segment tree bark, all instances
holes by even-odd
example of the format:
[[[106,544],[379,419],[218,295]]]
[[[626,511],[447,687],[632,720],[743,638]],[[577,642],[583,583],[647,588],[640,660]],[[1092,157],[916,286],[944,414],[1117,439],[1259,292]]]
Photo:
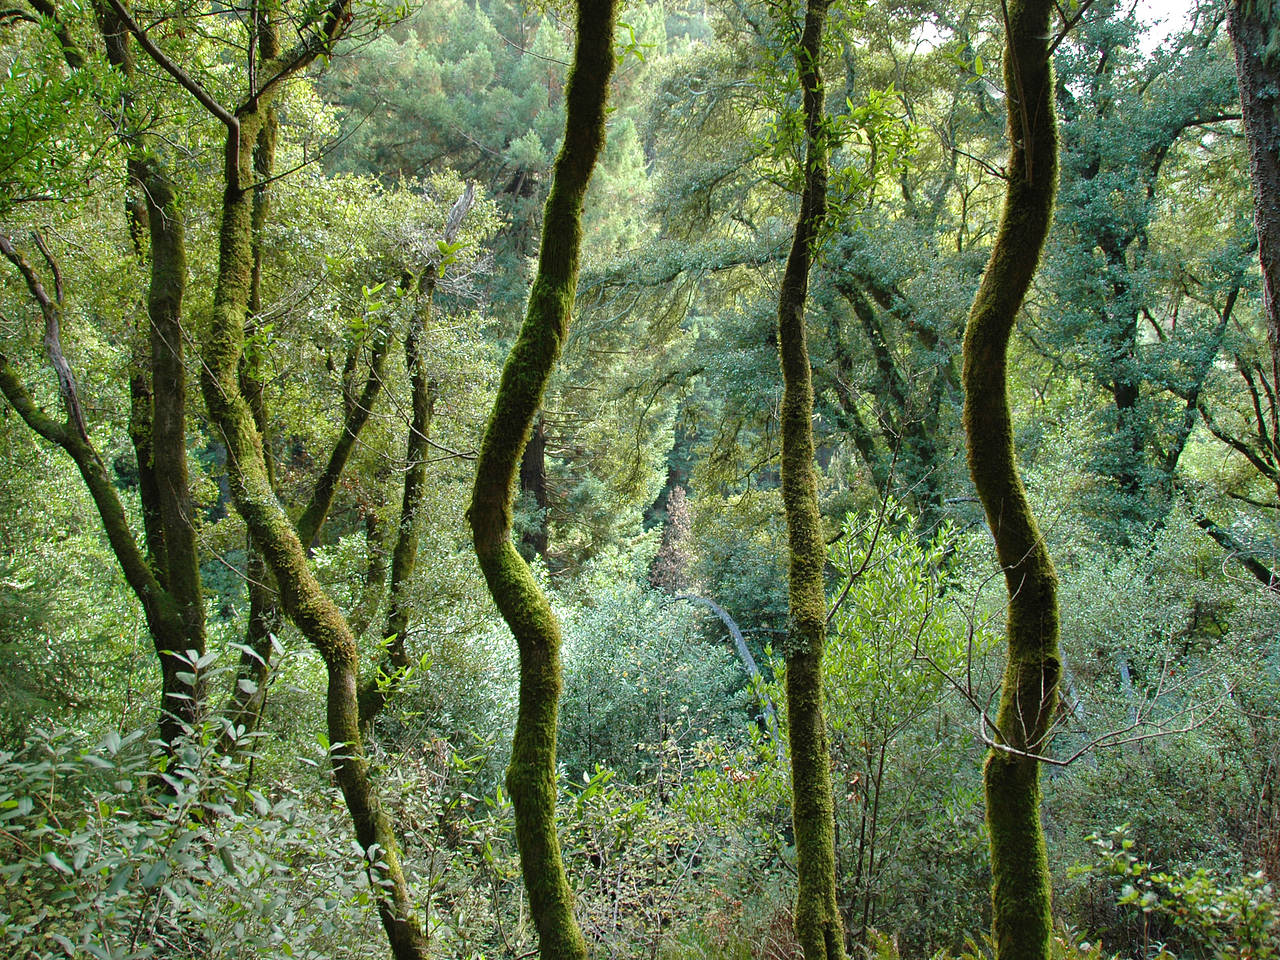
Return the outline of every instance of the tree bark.
[[[605,110],[613,60],[614,0],[579,0],[574,58],[565,90],[566,122],[563,146],[555,163],[550,194],[546,204],[539,262],[520,334],[505,365],[479,456],[469,516],[477,556],[494,600],[516,638],[520,660],[519,706],[507,784],[514,805],[517,838],[531,911],[538,931],[541,956],[547,960],[586,958],[585,942],[573,914],[573,903],[560,852],[555,823],[557,710],[561,687],[560,630],[553,611],[511,540],[512,500],[518,467],[551,373],[567,336],[578,276],[582,211],[587,185],[605,140]]]
[[[824,570],[826,555],[814,465],[813,388],[804,317],[811,263],[826,216],[827,152],[820,59],[827,0],[809,0],[796,58],[803,95],[805,134],[805,161],[801,207],[779,294],[778,339],[784,389],[781,408],[782,434],[782,493],[789,535],[789,621],[785,657],[798,887],[794,926],[806,960],[832,960],[845,957],[844,934],[836,897],[834,838],[834,806],[822,684],[822,659],[825,640],[826,608]]]
[[[283,609],[322,656],[328,676],[327,722],[333,768],[353,821],[358,842],[368,858],[372,892],[396,960],[419,960],[427,955],[426,942],[415,915],[413,902],[401,867],[398,844],[388,818],[374,790],[359,731],[357,694],[358,656],[355,638],[340,610],[319,584],[309,567],[303,540],[284,512],[272,488],[261,441],[252,413],[240,390],[238,374],[252,280],[252,189],[240,185],[252,183],[252,148],[268,102],[261,94],[256,104],[238,111],[239,129],[229,135],[228,151],[237,150],[239,172],[225,187],[220,230],[219,259],[212,320],[203,353],[202,385],[207,409],[226,443],[231,494],[276,580]]]
[[[1259,244],[1259,258],[1263,283],[1263,305],[1272,357],[1272,383],[1280,383],[1280,293],[1280,20],[1271,5],[1260,0],[1234,0],[1230,7],[1228,29],[1235,55],[1246,141],[1248,146],[1255,204],[1255,223]],[[1269,424],[1275,436],[1277,423]]]
[[[1005,67],[1010,151],[1005,205],[990,259],[969,316],[963,349],[964,419],[970,471],[994,537],[1009,596],[1007,632],[1008,656],[993,741],[984,769],[992,875],[993,926],[998,960],[1046,960],[1050,952],[1051,922],[1050,881],[1040,813],[1039,762],[1030,755],[1044,752],[1055,706],[1059,676],[1057,577],[1017,470],[1007,386],[1007,350],[1015,319],[1036,269],[1051,220],[1057,181],[1057,140],[1052,69],[1049,59],[1051,0],[1012,0],[1008,6]]]
[[[419,542],[419,523],[425,491],[429,433],[438,386],[428,377],[423,350],[427,324],[431,317],[436,281],[436,267],[432,264],[418,284],[421,302],[412,316],[404,342],[405,362],[411,388],[412,417],[406,444],[405,467],[400,518],[392,554],[387,617],[383,635],[386,653],[373,675],[361,684],[359,707],[361,726],[366,729],[384,707],[391,689],[410,666],[406,642],[411,610],[407,592],[416,567]]]
[[[187,275],[184,222],[172,184],[157,160],[144,159],[138,164],[147,208],[151,266],[148,311],[150,326],[151,390],[151,452],[156,506],[164,547],[164,585],[179,608],[182,623],[183,651],[204,655],[206,639],[204,601],[193,506],[190,494],[186,441],[186,376],[182,307]],[[183,725],[198,720],[205,700],[204,684],[198,679],[193,691],[176,674],[192,670],[188,661],[164,654],[161,662],[166,715],[161,718],[161,739],[170,744]],[[193,698],[189,703],[179,698],[182,691]]]

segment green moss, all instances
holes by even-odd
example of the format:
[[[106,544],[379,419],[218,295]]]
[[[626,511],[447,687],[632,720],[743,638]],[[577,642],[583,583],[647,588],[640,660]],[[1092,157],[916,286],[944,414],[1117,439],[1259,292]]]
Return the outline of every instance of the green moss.
[[[574,62],[566,86],[566,128],[546,207],[537,276],[532,286],[521,331],[507,360],[481,446],[469,515],[478,560],[494,600],[516,639],[520,658],[519,707],[507,782],[513,803],[524,879],[543,958],[586,958],[585,944],[573,914],[573,902],[560,853],[555,822],[557,709],[561,683],[559,623],[511,540],[512,502],[519,461],[529,439],[544,391],[567,334],[576,287],[581,236],[581,212],[588,182],[604,142],[604,122],[609,80],[612,72],[615,0],[579,0]]]
[[[1047,860],[1039,814],[1039,762],[1029,755],[1043,752],[1055,709],[1059,676],[1057,578],[1016,467],[1011,414],[1007,394],[1007,349],[1016,316],[1034,274],[1051,220],[1057,177],[1057,140],[1052,71],[1047,52],[1052,0],[1017,0],[1009,5],[1005,75],[1011,148],[1005,206],[989,262],[969,316],[963,352],[964,416],[970,472],[987,516],[1010,597],[1007,626],[1008,654],[994,739],[1003,749],[993,749],[984,768],[993,880],[993,926],[999,960],[1041,960],[1048,957],[1051,913]]]
[[[845,957],[843,929],[836,902],[834,843],[834,815],[828,738],[825,727],[821,664],[825,639],[826,609],[824,571],[826,552],[818,501],[812,428],[813,388],[804,317],[811,258],[826,215],[826,150],[819,131],[823,118],[823,97],[819,63],[827,0],[810,0],[797,55],[804,98],[806,130],[805,176],[799,217],[781,285],[778,318],[779,351],[784,388],[781,409],[782,431],[782,493],[789,535],[789,626],[785,649],[794,824],[798,881],[794,926],[806,960],[834,960]]]

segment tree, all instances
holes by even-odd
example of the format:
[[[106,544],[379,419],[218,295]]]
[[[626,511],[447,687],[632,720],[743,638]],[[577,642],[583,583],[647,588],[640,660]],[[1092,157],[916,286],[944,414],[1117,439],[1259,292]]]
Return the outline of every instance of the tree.
[[[1250,172],[1254,190],[1255,222],[1263,284],[1263,303],[1268,341],[1271,349],[1271,383],[1280,383],[1280,290],[1280,17],[1274,4],[1268,0],[1234,0],[1229,9],[1228,29],[1235,55],[1245,133],[1250,155]],[[1275,434],[1277,425],[1273,419],[1270,431]]]
[[[1218,38],[1221,19],[1210,7],[1167,41],[1172,50],[1144,58],[1140,50],[1141,28],[1134,9],[1103,3],[1061,44],[1056,100],[1063,123],[1062,181],[1058,215],[1045,256],[1046,295],[1043,308],[1021,325],[1035,348],[1048,350],[1095,395],[1109,428],[1096,441],[1090,466],[1098,491],[1095,523],[1106,542],[1122,546],[1141,540],[1143,526],[1163,521],[1173,503],[1172,488],[1194,421],[1194,396],[1203,392],[1230,321],[1230,289],[1240,286],[1247,259],[1245,228],[1236,204],[1213,203],[1209,219],[1194,215],[1195,197],[1207,180],[1215,190],[1236,163],[1228,123],[1234,121],[1234,82]]]
[[[827,616],[824,575],[826,551],[815,476],[813,430],[813,389],[805,326],[805,305],[811,264],[822,235],[826,213],[827,150],[821,69],[822,37],[827,10],[827,0],[808,0],[795,58],[803,99],[803,183],[799,215],[780,289],[778,305],[778,340],[784,389],[781,406],[782,436],[782,496],[787,518],[789,549],[789,616],[785,655],[798,887],[794,927],[807,960],[834,960],[845,957],[844,934],[836,901],[834,847],[834,808],[830,769],[830,751],[822,688],[822,659]]]
[[[151,267],[146,309],[131,334],[134,355],[130,372],[130,436],[136,452],[146,554],[138,548],[121,501],[86,425],[76,378],[63,352],[61,331],[66,297],[61,269],[38,232],[32,235],[53,277],[53,294],[9,236],[0,235],[0,250],[17,269],[44,318],[44,345],[57,379],[68,419],[60,426],[40,408],[7,358],[0,354],[0,390],[35,432],[63,449],[77,465],[94,500],[121,570],[144,610],[161,669],[160,737],[167,746],[199,720],[205,698],[198,660],[205,655],[205,614],[186,452],[186,383],[182,313],[187,281],[185,222],[168,168],[134,109],[136,76],[127,35],[110,7],[97,8],[97,24],[114,77],[121,85],[120,105],[110,104],[102,88],[96,92],[116,126],[130,192],[125,205],[135,258]],[[90,62],[53,6],[38,0],[35,6],[56,37],[70,75],[91,76]]]
[[[565,131],[546,206],[538,265],[520,334],[506,362],[481,447],[469,516],[476,553],[493,598],[516,639],[520,655],[519,711],[506,781],[516,813],[516,830],[523,872],[543,958],[585,958],[587,950],[573,913],[571,895],[560,854],[555,822],[557,710],[561,686],[560,629],[550,605],[512,542],[512,496],[520,458],[529,439],[548,380],[566,339],[577,283],[581,238],[582,207],[590,178],[605,141],[605,110],[613,59],[614,0],[579,0],[574,58],[565,93]]]
[[[1007,7],[1004,73],[1010,146],[1005,203],[989,262],[969,316],[963,348],[964,419],[969,467],[995,541],[1008,592],[1007,657],[1000,702],[984,773],[992,871],[993,926],[998,960],[1043,960],[1049,956],[1052,922],[1047,854],[1040,816],[1039,755],[1045,751],[1056,707],[1059,676],[1057,578],[1017,469],[1008,392],[1007,351],[1015,320],[1038,264],[1051,221],[1058,171],[1058,148],[1050,51],[1052,0],[1016,0]]]
[[[249,305],[253,294],[256,187],[265,173],[257,162],[259,137],[273,121],[271,106],[286,82],[322,54],[327,56],[354,19],[346,0],[340,0],[321,12],[304,13],[294,25],[300,40],[288,50],[256,43],[264,25],[258,15],[250,19],[250,89],[234,108],[230,108],[165,53],[118,0],[109,0],[113,9],[149,56],[225,128],[218,262],[209,332],[203,344],[201,384],[206,406],[225,444],[231,493],[252,537],[275,577],[283,610],[321,654],[328,676],[326,709],[332,765],[374,880],[375,900],[394,955],[400,960],[425,956],[426,947],[400,863],[398,842],[373,786],[359,730],[357,645],[349,623],[309,568],[306,550],[327,513],[336,477],[326,472],[297,527],[288,519],[273,489],[261,433],[239,382]],[[381,377],[375,361],[374,378],[346,414],[353,427],[365,417]],[[346,428],[329,462],[339,473],[355,431]]]

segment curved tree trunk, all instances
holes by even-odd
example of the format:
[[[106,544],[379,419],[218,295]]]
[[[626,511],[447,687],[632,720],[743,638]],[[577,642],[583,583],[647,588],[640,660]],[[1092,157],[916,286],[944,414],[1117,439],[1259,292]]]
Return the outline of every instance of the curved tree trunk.
[[[834,807],[822,686],[822,663],[826,618],[824,571],[826,556],[814,466],[813,391],[804,315],[811,262],[825,218],[827,163],[820,68],[821,42],[828,0],[809,0],[796,59],[802,88],[805,128],[805,169],[800,213],[779,294],[778,333],[784,390],[782,401],[782,489],[790,546],[789,587],[790,618],[785,657],[798,887],[794,924],[806,960],[832,960],[845,957],[844,934],[836,900],[834,841]]]
[[[578,275],[582,207],[589,179],[605,140],[605,109],[613,59],[614,0],[579,0],[574,61],[566,86],[566,123],[563,147],[556,161],[550,194],[546,204],[539,263],[520,334],[505,365],[480,452],[469,515],[477,556],[490,590],[520,649],[519,707],[507,782],[514,806],[523,873],[543,958],[585,958],[586,952],[560,854],[555,822],[557,709],[561,687],[560,628],[549,604],[511,540],[512,498],[519,463],[550,376],[567,335]]]
[[[359,732],[357,696],[358,656],[355,638],[340,610],[321,586],[308,566],[304,541],[286,515],[272,489],[260,437],[250,409],[241,392],[238,374],[252,274],[252,188],[252,159],[253,145],[267,105],[261,97],[255,109],[240,111],[238,137],[228,145],[238,158],[238,183],[228,183],[224,192],[215,301],[209,335],[204,347],[203,392],[210,415],[226,442],[231,490],[238,509],[276,579],[282,608],[321,655],[328,673],[327,722],[334,772],[354,823],[358,842],[367,855],[376,905],[397,960],[418,960],[428,954],[400,863],[399,848],[389,820],[374,791]]]
[[[1017,314],[1034,274],[1051,220],[1057,180],[1057,141],[1052,70],[1049,60],[1051,0],[1012,0],[1008,7],[1005,75],[1011,148],[1005,206],[989,262],[969,316],[963,350],[964,418],[970,471],[987,516],[1008,588],[1008,654],[993,744],[983,769],[992,869],[993,924],[998,960],[1042,960],[1049,956],[1051,928],[1050,878],[1040,813],[1039,755],[1045,750],[1055,708],[1059,676],[1057,578],[1016,468],[1011,414],[1007,396],[1007,348]]]

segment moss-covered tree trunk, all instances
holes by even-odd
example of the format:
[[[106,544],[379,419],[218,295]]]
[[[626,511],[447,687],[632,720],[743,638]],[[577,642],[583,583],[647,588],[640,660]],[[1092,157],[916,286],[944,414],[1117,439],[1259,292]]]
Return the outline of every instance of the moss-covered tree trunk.
[[[814,460],[812,375],[806,337],[805,312],[809,275],[814,252],[826,215],[827,158],[820,59],[827,0],[809,0],[796,58],[803,93],[805,162],[801,207],[779,294],[778,339],[784,389],[782,401],[782,492],[789,536],[789,625],[785,657],[798,887],[794,924],[806,960],[831,960],[844,957],[844,935],[836,900],[834,844],[834,809],[822,681],[822,665],[826,617],[824,570],[826,549],[819,509]]]
[[[1255,204],[1255,220],[1263,285],[1263,302],[1272,357],[1272,383],[1280,382],[1280,8],[1271,0],[1232,0],[1227,28],[1234,48]],[[1278,425],[1273,421],[1269,426],[1274,437]]]
[[[226,446],[229,481],[235,503],[277,583],[282,608],[321,655],[327,670],[326,716],[334,773],[353,821],[358,842],[367,857],[372,893],[396,960],[421,960],[428,952],[401,867],[398,845],[388,818],[374,790],[359,733],[357,696],[358,658],[355,638],[342,614],[309,569],[304,545],[314,534],[314,528],[303,538],[287,517],[272,487],[261,438],[250,406],[242,392],[239,375],[254,274],[254,199],[255,149],[283,81],[331,48],[351,20],[349,3],[340,0],[326,10],[319,24],[287,54],[258,63],[258,76],[270,78],[234,111],[225,108],[158,48],[118,0],[109,0],[112,8],[151,57],[227,127],[223,196],[213,308],[202,350],[201,385],[207,409]]]
[[[384,659],[362,684],[359,701],[361,726],[366,729],[386,704],[389,692],[410,665],[406,636],[413,607],[407,593],[416,568],[419,542],[419,524],[425,492],[429,434],[438,386],[429,378],[424,355],[424,339],[434,300],[437,268],[431,264],[418,283],[419,301],[410,320],[404,343],[405,363],[410,382],[412,411],[407,440],[400,517],[392,553],[387,616],[383,636],[386,651]]]
[[[1058,170],[1052,70],[1049,60],[1052,0],[1013,0],[1009,3],[1004,71],[1011,148],[1005,204],[990,259],[969,316],[963,348],[964,418],[970,471],[987,516],[1008,590],[1007,657],[1001,699],[984,774],[992,872],[993,926],[999,960],[1042,960],[1049,955],[1051,928],[1050,878],[1040,813],[1039,756],[1045,750],[1057,700],[1059,674],[1057,578],[1016,467],[1010,407],[1007,394],[1007,351],[1016,316],[1036,269],[1051,220]]]
[[[223,713],[228,725],[222,748],[231,751],[249,742],[246,738],[257,730],[264,710],[276,638],[283,621],[273,575],[251,535],[246,535],[245,578],[249,604],[244,640],[238,660],[234,686]],[[257,336],[262,310],[263,235],[271,209],[271,177],[274,171],[278,126],[276,105],[269,104],[255,143],[253,161],[255,176],[252,222],[252,269],[245,337]],[[260,436],[268,482],[275,488],[275,472],[269,432],[260,351],[243,351],[238,369],[241,392],[248,404]],[[279,6],[277,2],[255,4],[252,23],[260,59],[268,62],[280,56]]]
[[[518,642],[520,664],[519,706],[507,783],[513,803],[523,873],[543,959],[585,958],[585,945],[573,912],[573,903],[560,852],[555,822],[557,710],[561,687],[560,630],[552,609],[511,540],[512,502],[518,466],[551,373],[567,336],[578,276],[582,208],[590,176],[604,143],[607,93],[614,62],[613,43],[615,0],[578,0],[576,49],[565,92],[566,122],[563,145],[555,163],[550,194],[546,205],[538,267],[520,334],[505,365],[480,452],[469,515],[478,560],[495,601]]]
[[[240,390],[238,374],[253,273],[252,236],[252,149],[268,103],[261,97],[254,109],[240,109],[238,129],[229,135],[228,155],[236,157],[238,169],[224,191],[214,308],[203,352],[202,386],[207,408],[226,445],[231,489],[237,507],[276,580],[282,608],[323,658],[328,676],[326,711],[334,772],[352,818],[358,842],[367,855],[375,900],[396,960],[426,957],[426,945],[400,864],[399,849],[391,824],[374,791],[359,732],[357,699],[358,657],[355,638],[340,610],[319,584],[309,567],[304,542],[274,495],[253,413]]]
[[[203,596],[186,461],[186,394],[182,310],[187,278],[184,237],[185,222],[167,171],[137,124],[133,106],[134,64],[125,30],[109,8],[98,8],[98,24],[108,61],[124,80],[120,101],[102,105],[112,117],[126,155],[127,199],[125,206],[134,252],[151,269],[147,311],[138,322],[137,354],[130,377],[130,433],[137,455],[146,556],[139,549],[118,495],[86,428],[70,367],[61,352],[60,329],[64,293],[56,262],[36,237],[53,275],[52,297],[29,262],[5,237],[0,246],[24,279],[45,320],[45,345],[61,387],[68,420],[60,425],[36,405],[12,368],[5,361],[0,389],[37,434],[62,447],[76,463],[99,512],[110,543],[130,587],[142,605],[161,669],[160,739],[168,745],[200,718],[204,701],[201,683],[191,684],[188,650],[202,656],[206,647]],[[51,3],[36,2],[39,13],[53,21],[69,68],[80,69],[86,60]]]
[[[163,557],[153,559],[162,584],[179,608],[182,626],[180,649],[160,651],[164,705],[160,726],[162,739],[170,744],[183,727],[198,720],[205,700],[204,684],[198,679],[194,690],[179,675],[190,672],[189,651],[202,656],[205,650],[205,617],[194,509],[190,494],[186,439],[186,400],[185,337],[181,315],[187,275],[183,216],[172,184],[157,160],[148,157],[140,163],[150,239],[151,276],[148,298],[150,333],[151,387],[150,451],[156,498],[153,510],[144,502],[144,509],[157,517],[163,541]]]

